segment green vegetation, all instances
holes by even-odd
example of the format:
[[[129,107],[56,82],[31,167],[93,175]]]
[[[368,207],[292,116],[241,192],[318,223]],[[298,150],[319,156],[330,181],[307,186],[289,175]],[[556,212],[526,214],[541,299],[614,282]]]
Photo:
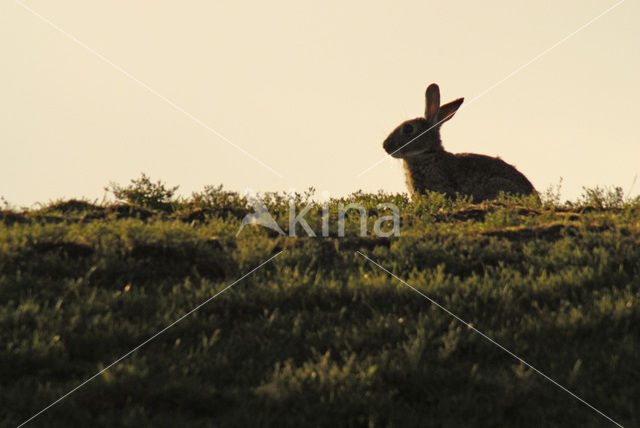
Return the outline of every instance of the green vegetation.
[[[248,226],[236,237],[243,215],[252,212],[245,198],[212,185],[186,199],[175,198],[175,190],[143,177],[125,188],[111,184],[117,202],[99,204],[80,200],[58,201],[32,210],[0,210],[0,425],[15,427],[281,250],[279,256],[36,418],[26,426],[68,427],[73,426],[351,426],[355,427],[466,426],[615,426],[611,423],[356,253],[361,251],[624,426],[640,426],[640,200],[627,200],[619,189],[590,189],[575,203],[561,203],[552,188],[542,200],[506,198],[480,205],[430,194],[410,203],[403,195],[358,193],[330,204],[330,237],[284,237],[266,228]],[[382,238],[372,235],[374,221],[389,213],[375,209],[380,202],[395,202],[401,213],[401,237]],[[300,210],[311,201],[312,191],[297,195],[267,194],[266,205],[286,232],[290,197]],[[360,237],[357,211],[350,211],[344,239],[337,237],[337,203],[359,202],[367,208],[369,237]],[[316,204],[305,217],[314,231],[321,231],[320,207]]]

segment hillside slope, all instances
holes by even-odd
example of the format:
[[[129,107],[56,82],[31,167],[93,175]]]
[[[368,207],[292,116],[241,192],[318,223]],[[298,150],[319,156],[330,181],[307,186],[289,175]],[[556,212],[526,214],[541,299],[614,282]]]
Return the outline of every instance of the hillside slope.
[[[300,228],[294,238],[250,224],[236,237],[242,218],[251,211],[244,199],[216,188],[183,202],[154,206],[150,203],[98,205],[83,201],[60,201],[29,211],[5,210],[0,213],[0,426],[17,426],[136,347],[144,345],[29,422],[26,426],[401,426],[616,426],[479,334],[474,327],[620,424],[640,427],[640,203],[592,197],[571,205],[510,199],[478,205],[447,200],[436,193],[410,203],[403,195],[357,194],[331,204],[330,237],[308,237]],[[382,214],[375,208],[380,201],[396,203],[401,213],[400,237],[361,236],[355,211],[348,221],[344,238],[337,235],[335,203],[359,202],[368,209],[367,231]],[[272,194],[265,204],[286,232],[289,205],[285,197]],[[305,216],[314,231],[322,228],[317,204]],[[309,202],[304,194],[293,198],[299,210]],[[469,324],[464,324],[428,300],[431,299]],[[272,260],[235,282],[275,255]],[[374,263],[397,275],[397,280]]]

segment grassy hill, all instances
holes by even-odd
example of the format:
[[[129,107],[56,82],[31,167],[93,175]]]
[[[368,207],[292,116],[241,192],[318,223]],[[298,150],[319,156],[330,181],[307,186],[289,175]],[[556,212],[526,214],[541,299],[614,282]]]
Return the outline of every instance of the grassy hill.
[[[576,202],[561,204],[554,194],[546,194],[541,205],[533,199],[508,198],[478,205],[430,194],[410,203],[404,195],[356,194],[330,204],[330,236],[311,238],[299,229],[296,237],[285,237],[259,226],[248,226],[236,237],[243,216],[252,211],[243,197],[212,186],[188,199],[176,200],[173,191],[143,178],[126,188],[111,186],[119,202],[98,204],[79,200],[58,201],[30,210],[6,209],[0,212],[0,426],[17,426],[139,345],[145,344],[29,422],[26,426],[68,427],[73,426],[353,426],[378,427],[439,426],[612,426],[616,425],[477,333],[477,329],[620,424],[640,427],[640,201],[625,200],[619,191],[589,190]],[[400,237],[359,236],[358,212],[351,212],[344,237],[337,237],[337,203],[360,202],[368,211],[368,232],[383,213],[375,208],[380,201],[396,203],[401,213]],[[286,232],[289,200],[282,194],[267,194],[266,205]],[[315,205],[305,217],[315,232],[321,230],[320,206]],[[309,203],[309,193],[292,197],[299,210]],[[363,256],[367,256],[424,295],[389,274]],[[468,324],[461,322],[423,296],[433,300]],[[274,259],[235,282],[275,255]],[[172,325],[203,302],[207,303]]]

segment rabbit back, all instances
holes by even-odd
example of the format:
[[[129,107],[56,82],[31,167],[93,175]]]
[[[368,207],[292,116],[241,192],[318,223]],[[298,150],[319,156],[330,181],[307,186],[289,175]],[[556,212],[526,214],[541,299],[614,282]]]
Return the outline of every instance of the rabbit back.
[[[537,193],[527,178],[514,167],[498,158],[472,153],[453,154],[445,151],[435,153],[427,153],[423,155],[404,159],[406,178],[410,193],[424,193],[428,190],[444,193],[451,197],[455,197],[457,193],[470,196],[477,202],[485,200],[495,199],[501,192],[517,195],[527,195]]]

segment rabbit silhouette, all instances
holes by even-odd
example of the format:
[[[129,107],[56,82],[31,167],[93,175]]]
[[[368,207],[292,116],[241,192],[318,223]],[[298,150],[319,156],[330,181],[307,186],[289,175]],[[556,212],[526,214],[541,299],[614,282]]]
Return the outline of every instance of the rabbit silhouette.
[[[471,196],[474,202],[495,199],[502,192],[515,195],[538,194],[527,178],[515,168],[499,158],[470,153],[453,154],[444,150],[440,136],[440,125],[452,118],[463,102],[464,97],[440,106],[440,88],[434,83],[427,88],[425,117],[409,120],[402,123],[384,140],[383,147],[386,152],[395,158],[401,158],[404,162],[407,186],[411,195],[433,191],[444,193],[451,198],[458,194]]]

